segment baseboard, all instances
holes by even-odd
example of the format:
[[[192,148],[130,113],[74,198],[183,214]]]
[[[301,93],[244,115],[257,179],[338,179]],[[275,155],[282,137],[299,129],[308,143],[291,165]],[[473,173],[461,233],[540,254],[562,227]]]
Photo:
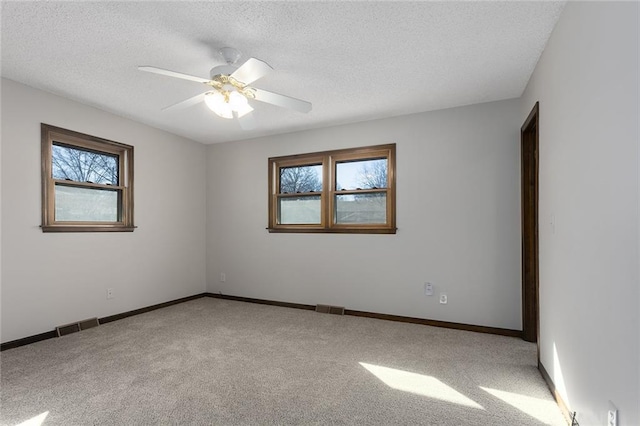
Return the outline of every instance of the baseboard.
[[[259,299],[244,297],[222,294],[210,293],[206,293],[206,296],[214,298],[237,301],[259,304],[276,306],[307,310],[311,310],[315,311],[316,307],[315,305],[311,305],[278,301]]]
[[[0,344],[0,351],[3,351],[30,344],[49,339],[58,337],[56,330],[52,330],[47,332],[15,340],[7,342]]]
[[[162,308],[181,303],[200,298],[205,297],[208,293],[202,293],[195,295],[186,297],[158,304],[106,317],[98,319],[99,323],[103,324],[136,315]],[[47,332],[19,339],[0,344],[0,351],[11,349],[49,339],[59,337],[55,329]]]
[[[122,313],[113,315],[99,319],[99,323],[103,324],[129,317],[145,313],[151,311],[167,307],[173,305],[201,298],[206,296],[206,293],[202,293],[182,298],[146,307]]]
[[[539,360],[538,364],[538,368],[550,391],[557,403],[560,409],[562,414],[570,425],[572,421],[572,414],[568,407],[557,390],[553,381],[543,365]]]
[[[410,317],[345,309],[343,315],[349,315],[401,322],[418,324],[446,328],[469,331],[513,337],[521,337],[522,332],[518,330],[514,330],[474,325]],[[310,310],[315,310],[316,306],[311,305],[285,302],[242,297],[223,294],[207,293],[206,296],[215,298],[261,304],[301,309]]]
[[[361,311],[345,309],[344,315],[349,315],[387,320],[401,322],[432,326],[460,330],[513,337],[521,337],[522,332],[518,330],[505,329],[501,328],[474,325],[470,324],[458,323],[435,320],[410,317]]]

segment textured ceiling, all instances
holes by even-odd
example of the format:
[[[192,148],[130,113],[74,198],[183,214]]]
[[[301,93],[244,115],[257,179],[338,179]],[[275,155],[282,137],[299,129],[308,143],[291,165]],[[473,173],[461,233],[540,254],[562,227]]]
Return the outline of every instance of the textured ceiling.
[[[281,133],[517,97],[521,95],[565,2],[155,2],[102,2],[2,1],[1,53],[3,77],[42,89],[207,144]],[[253,56],[269,63],[275,70],[252,85],[312,102],[313,111],[304,114],[253,101],[258,128],[243,132],[237,122],[216,117],[203,103],[181,110],[164,111],[160,109],[205,91],[201,84],[138,71],[137,65],[149,65],[207,78],[211,67],[224,64],[216,49],[225,46],[233,46],[244,53],[239,63]]]

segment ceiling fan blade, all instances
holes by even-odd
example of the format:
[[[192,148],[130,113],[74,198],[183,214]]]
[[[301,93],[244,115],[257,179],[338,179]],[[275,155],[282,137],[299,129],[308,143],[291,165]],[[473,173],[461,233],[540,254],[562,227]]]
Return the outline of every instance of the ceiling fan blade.
[[[254,88],[255,99],[259,101],[272,104],[277,106],[291,109],[305,113],[309,112],[312,108],[312,104],[309,102],[283,95],[260,89]]]
[[[240,125],[240,127],[244,130],[252,130],[256,128],[256,121],[253,113],[252,112],[248,112],[241,116],[238,115],[238,121]]]
[[[172,77],[193,81],[201,83],[207,83],[211,80],[176,72],[172,71],[150,66],[139,66],[138,70],[154,73],[167,76]]]
[[[273,69],[272,67],[265,62],[255,58],[250,58],[245,62],[235,71],[230,75],[236,80],[245,84],[249,84],[257,80],[265,75]]]
[[[161,109],[163,111],[170,109],[179,109],[188,107],[204,101],[205,95],[207,93],[202,93],[187,99],[174,104],[168,106]]]

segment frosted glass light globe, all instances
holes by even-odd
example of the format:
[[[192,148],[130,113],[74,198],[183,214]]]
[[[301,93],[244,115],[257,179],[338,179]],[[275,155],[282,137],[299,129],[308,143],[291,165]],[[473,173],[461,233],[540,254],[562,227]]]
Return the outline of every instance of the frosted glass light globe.
[[[233,118],[232,109],[230,105],[226,103],[224,95],[221,93],[216,91],[214,92],[209,92],[205,94],[205,103],[209,109],[210,109],[220,117],[229,119]]]
[[[229,104],[233,110],[237,111],[243,109],[244,106],[248,104],[248,101],[246,97],[240,93],[236,91],[232,91],[229,95]]]

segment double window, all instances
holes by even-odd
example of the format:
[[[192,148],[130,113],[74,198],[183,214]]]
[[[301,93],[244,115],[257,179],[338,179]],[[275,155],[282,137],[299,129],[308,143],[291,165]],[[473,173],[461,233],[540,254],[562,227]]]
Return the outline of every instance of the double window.
[[[48,125],[42,123],[42,232],[80,232],[133,231],[133,147],[123,144],[68,130]]]
[[[317,232],[340,233],[395,233],[395,144],[384,145],[273,158],[269,158],[269,232]]]

